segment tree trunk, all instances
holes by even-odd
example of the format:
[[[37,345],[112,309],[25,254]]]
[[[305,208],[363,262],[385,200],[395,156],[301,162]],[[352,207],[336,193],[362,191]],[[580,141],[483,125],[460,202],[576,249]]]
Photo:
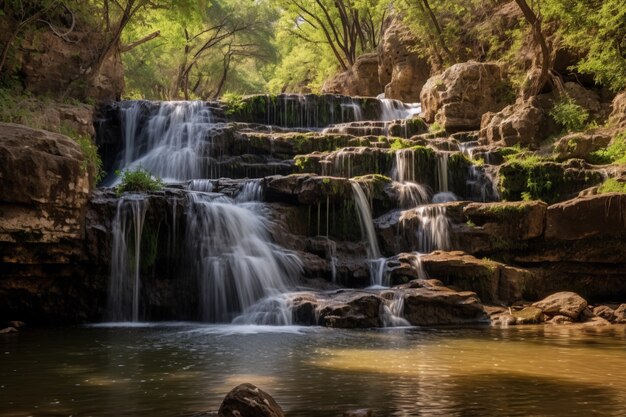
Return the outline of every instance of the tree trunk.
[[[525,18],[532,28],[534,40],[541,47],[542,59],[541,72],[539,77],[528,91],[528,96],[535,96],[539,94],[544,87],[548,80],[551,66],[550,54],[550,50],[541,29],[541,21],[534,12],[528,5],[525,0],[515,0],[518,6],[521,10]]]

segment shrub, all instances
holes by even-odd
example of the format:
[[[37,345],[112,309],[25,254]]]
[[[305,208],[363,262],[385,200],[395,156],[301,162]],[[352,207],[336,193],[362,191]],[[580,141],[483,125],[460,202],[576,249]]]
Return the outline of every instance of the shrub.
[[[232,93],[226,93],[221,97],[221,101],[225,104],[227,108],[225,112],[228,116],[243,111],[246,107],[246,103],[243,98],[240,94]]]
[[[579,105],[570,97],[565,97],[556,103],[550,113],[550,114],[557,123],[561,125],[563,129],[569,132],[583,130],[585,124],[589,118],[589,114],[586,109]]]
[[[140,167],[133,171],[125,170],[122,172],[116,171],[116,175],[121,175],[121,183],[116,188],[116,192],[118,196],[125,192],[139,192],[158,191],[162,189],[163,183],[160,178],[152,176],[150,172],[141,167]]]

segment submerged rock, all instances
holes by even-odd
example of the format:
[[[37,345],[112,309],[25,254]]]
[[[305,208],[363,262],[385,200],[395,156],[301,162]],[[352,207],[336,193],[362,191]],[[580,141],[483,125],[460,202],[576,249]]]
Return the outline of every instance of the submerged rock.
[[[219,408],[218,417],[284,417],[283,410],[269,394],[252,384],[245,383],[236,387],[227,394]]]

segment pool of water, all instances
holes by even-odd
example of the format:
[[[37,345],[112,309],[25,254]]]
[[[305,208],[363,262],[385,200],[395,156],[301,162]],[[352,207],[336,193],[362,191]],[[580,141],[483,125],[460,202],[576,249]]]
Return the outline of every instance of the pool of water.
[[[188,415],[218,408],[225,394],[239,383],[250,382],[269,392],[290,416],[340,416],[345,409],[370,408],[379,416],[622,416],[626,414],[626,329],[622,326],[601,330],[560,327],[527,327],[500,329],[486,327],[422,329],[411,328],[356,331],[293,327],[213,326],[185,323],[126,325],[24,330],[20,334],[0,335],[0,416],[159,416]]]

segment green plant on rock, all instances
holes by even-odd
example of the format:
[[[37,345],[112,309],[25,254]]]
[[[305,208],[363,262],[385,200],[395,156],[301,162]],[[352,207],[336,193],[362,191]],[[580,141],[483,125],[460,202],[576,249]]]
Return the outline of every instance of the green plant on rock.
[[[620,193],[626,193],[626,182],[621,182],[613,178],[609,178],[602,183],[598,189],[598,193],[613,193],[611,192]]]
[[[435,122],[431,124],[428,128],[429,132],[435,134],[444,132],[444,130],[443,126],[439,123],[435,121]]]
[[[616,163],[619,164],[626,164],[626,132],[622,132],[615,136],[609,145],[605,149],[601,149],[590,154],[589,161],[593,163],[602,164]]]
[[[225,115],[230,115],[242,112],[246,109],[246,103],[242,95],[230,92],[225,94],[221,97],[221,101],[225,104],[227,108],[225,111]]]
[[[116,175],[121,175],[121,182],[116,188],[116,193],[119,197],[123,192],[141,192],[158,191],[163,188],[163,181],[158,177],[152,176],[149,171],[141,167],[140,167],[135,170],[125,170],[122,172],[116,170]]]
[[[589,118],[589,114],[588,111],[578,104],[570,97],[564,97],[556,103],[550,113],[553,119],[567,132],[578,131],[583,130]]]

